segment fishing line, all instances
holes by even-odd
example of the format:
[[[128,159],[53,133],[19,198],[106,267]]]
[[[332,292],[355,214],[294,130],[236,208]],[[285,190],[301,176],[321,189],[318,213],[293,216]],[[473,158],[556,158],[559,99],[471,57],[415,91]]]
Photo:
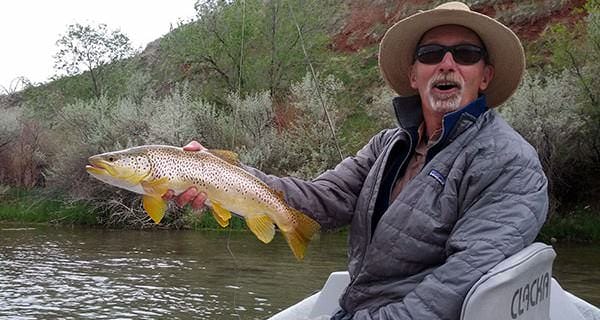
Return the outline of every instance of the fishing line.
[[[304,41],[301,29],[296,19],[291,2],[288,2],[291,17],[293,21],[298,32],[301,47],[307,63],[308,64],[318,97],[327,119],[329,127],[331,131],[333,140],[342,162],[344,158],[339,145],[333,122],[327,109],[323,98],[321,92],[319,83],[314,69],[307,52]]]
[[[245,0],[242,0],[242,19],[241,32],[240,55],[239,61],[238,84],[238,97],[239,101],[234,105],[234,113],[233,126],[232,143],[231,147],[233,151],[235,145],[235,141],[237,133],[237,126],[239,103],[241,100],[241,93],[243,70],[244,43],[245,31],[245,22],[246,8],[246,4]]]
[[[234,150],[237,133],[237,127],[239,103],[241,100],[241,94],[243,70],[244,45],[245,29],[246,1],[242,0],[242,17],[240,51],[239,65],[238,84],[238,100],[234,106],[234,111],[233,128],[231,149]],[[234,279],[235,286],[233,294],[233,310],[238,319],[241,319],[241,315],[237,312],[235,312],[237,308],[237,304],[236,300],[237,296],[237,290],[241,290],[241,286],[239,282],[240,276],[240,272],[239,263],[231,248],[231,236],[233,229],[233,222],[230,218],[229,230],[226,245],[227,250],[234,261],[235,272],[235,281]]]
[[[226,248],[233,260],[235,269],[234,274],[235,272],[235,279],[234,283],[236,284],[234,289],[233,298],[233,310],[235,311],[237,307],[236,299],[237,295],[235,290],[238,290],[242,288],[239,284],[240,270],[238,261],[232,250],[230,245],[231,241],[231,236],[233,229],[233,224],[231,218],[228,233],[228,237],[226,243]],[[239,318],[237,319],[241,319],[241,315],[237,313],[234,314]]]

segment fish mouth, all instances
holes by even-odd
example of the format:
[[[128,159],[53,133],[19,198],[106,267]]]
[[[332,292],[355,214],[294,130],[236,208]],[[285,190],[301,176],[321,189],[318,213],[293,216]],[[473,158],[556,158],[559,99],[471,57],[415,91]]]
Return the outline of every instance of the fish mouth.
[[[114,172],[114,170],[108,162],[104,160],[92,157],[88,159],[89,163],[85,168],[88,173],[96,175],[107,175],[114,176],[116,172]]]

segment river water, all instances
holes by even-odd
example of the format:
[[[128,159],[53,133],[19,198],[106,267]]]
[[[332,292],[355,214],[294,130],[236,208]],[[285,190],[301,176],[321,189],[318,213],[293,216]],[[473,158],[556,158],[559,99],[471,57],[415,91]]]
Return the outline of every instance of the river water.
[[[34,226],[0,225],[0,319],[19,319],[154,319],[158,318],[181,319],[264,319],[291,304],[311,294],[323,284],[330,272],[346,269],[345,234],[323,234],[311,243],[304,261],[298,263],[279,234],[271,244],[263,244],[248,232],[227,231],[213,232],[185,231],[143,231]],[[564,288],[596,305],[600,305],[600,246],[558,246],[554,272]]]

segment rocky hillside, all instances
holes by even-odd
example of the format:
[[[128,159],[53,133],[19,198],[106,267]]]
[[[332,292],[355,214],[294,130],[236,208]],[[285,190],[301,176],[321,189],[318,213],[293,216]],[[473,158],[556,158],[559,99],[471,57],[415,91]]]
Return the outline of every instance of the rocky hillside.
[[[387,29],[396,22],[420,10],[426,10],[433,7],[431,1],[413,0],[403,0],[399,1],[387,0],[364,1],[360,0],[349,0],[345,2],[347,7],[346,16],[340,21],[343,21],[333,36],[331,46],[334,50],[342,52],[354,52],[366,47],[377,44]],[[585,15],[582,9],[586,0],[533,0],[525,1],[503,0],[479,0],[477,1],[470,1],[472,9],[495,18],[507,25],[523,40],[528,41],[535,40],[545,29],[549,24],[560,23],[571,24],[582,19]]]

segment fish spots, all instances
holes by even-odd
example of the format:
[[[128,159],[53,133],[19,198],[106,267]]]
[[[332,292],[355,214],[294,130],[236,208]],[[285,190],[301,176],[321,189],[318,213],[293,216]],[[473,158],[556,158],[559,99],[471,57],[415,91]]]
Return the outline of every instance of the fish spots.
[[[127,149],[127,150],[112,152],[108,152],[99,156],[105,161],[109,162],[111,167],[115,170],[115,177],[122,178],[128,180],[135,176],[139,176],[142,177],[147,175],[150,171],[148,159],[137,150],[132,152],[133,149]]]
[[[276,214],[276,213],[287,214],[288,210],[287,206],[280,196],[261,181],[243,169],[229,163],[207,151],[188,152],[176,147],[162,147],[152,146],[145,150],[143,156],[139,155],[136,161],[139,168],[150,168],[155,179],[167,177],[172,187],[183,188],[194,186],[199,190],[209,194],[209,200],[220,197],[222,203],[230,205],[238,211],[242,211],[248,206],[265,213]]]

